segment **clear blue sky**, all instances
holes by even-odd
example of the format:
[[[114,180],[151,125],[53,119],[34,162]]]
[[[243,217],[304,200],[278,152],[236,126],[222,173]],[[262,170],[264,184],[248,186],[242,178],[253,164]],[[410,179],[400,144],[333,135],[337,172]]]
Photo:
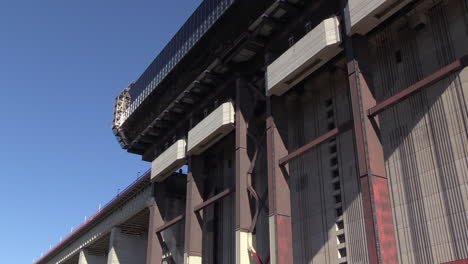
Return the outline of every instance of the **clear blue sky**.
[[[60,237],[69,234],[72,227],[76,227],[97,210],[100,203],[104,204],[115,196],[118,189],[122,189],[136,179],[137,173],[146,171],[151,164],[141,161],[140,157],[121,150],[110,130],[114,98],[125,86],[138,77],[199,4],[200,0],[0,0],[0,219],[0,264],[30,263],[48,251],[49,247],[58,243]]]

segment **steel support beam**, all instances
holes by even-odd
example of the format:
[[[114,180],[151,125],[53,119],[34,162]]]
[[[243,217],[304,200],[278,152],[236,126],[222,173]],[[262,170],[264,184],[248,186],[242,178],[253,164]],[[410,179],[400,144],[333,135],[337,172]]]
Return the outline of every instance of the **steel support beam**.
[[[468,259],[461,259],[463,260],[459,260],[450,262],[442,263],[445,264],[468,264]]]
[[[383,148],[379,140],[378,133],[374,127],[378,120],[373,123],[367,116],[366,110],[375,105],[376,101],[373,94],[367,40],[365,36],[354,36],[345,40],[345,46],[347,61],[347,67],[354,124],[356,151],[362,196],[366,233],[366,239],[368,251],[369,263],[383,263],[387,264],[394,263],[398,263],[395,233],[387,178],[385,170]]]
[[[185,215],[183,214],[176,217],[168,222],[157,228],[156,227],[155,233],[158,234],[159,234],[165,230],[184,220]]]
[[[149,264],[161,264],[163,256],[163,252],[161,244],[156,231],[158,226],[164,225],[163,219],[156,202],[155,198],[153,194],[148,203],[148,205],[150,212],[149,218],[148,239],[148,243],[146,263]],[[154,182],[153,184],[153,193],[154,191]]]
[[[236,83],[236,125],[235,168],[235,177],[236,191],[235,195],[236,239],[236,264],[251,263],[248,255],[249,247],[252,244],[250,230],[253,218],[252,211],[250,207],[248,188],[251,184],[251,180],[249,176],[249,168],[252,162],[248,154],[248,125],[249,111],[252,107],[252,95],[247,83],[243,78],[239,78]]]
[[[209,206],[226,197],[231,193],[231,189],[227,189],[217,194],[205,201],[195,206],[193,210],[195,213],[199,213],[202,210]]]
[[[202,263],[202,228],[198,221],[195,210],[195,206],[203,202],[201,194],[202,192],[201,187],[203,182],[202,178],[203,166],[203,160],[197,156],[189,157],[189,172],[187,176],[187,193],[186,197],[185,228],[184,264]]]
[[[369,109],[367,114],[369,117],[373,117],[379,114],[385,110],[393,106],[406,99],[423,88],[444,78],[451,74],[468,66],[468,55],[466,55],[461,58],[446,66],[431,74],[400,92],[388,98]]]
[[[291,218],[290,191],[287,179],[288,166],[280,166],[279,161],[280,157],[288,156],[287,143],[287,122],[288,118],[284,98],[274,96],[267,98],[267,153],[268,175],[269,201],[270,248],[271,260],[271,264],[288,264],[293,263],[292,235]]]
[[[280,159],[279,162],[279,166],[283,166],[288,163],[292,160],[300,156],[315,147],[334,137],[338,136],[339,134],[347,131],[351,129],[353,124],[352,121],[348,121],[341,126],[337,128],[333,129],[321,136],[315,139],[303,146],[299,148],[295,151]]]

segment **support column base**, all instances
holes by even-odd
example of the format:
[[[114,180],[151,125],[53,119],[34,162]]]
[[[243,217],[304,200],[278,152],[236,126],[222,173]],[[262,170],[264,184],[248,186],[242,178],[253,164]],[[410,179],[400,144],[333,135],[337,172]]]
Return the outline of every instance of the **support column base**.
[[[239,230],[237,231],[236,232],[236,264],[245,264],[256,263],[254,258],[251,256],[250,252],[252,249],[255,253],[255,249],[253,247],[252,233]]]
[[[198,256],[190,256],[185,253],[184,256],[184,264],[202,264],[202,257]]]
[[[274,215],[269,217],[270,236],[270,240],[271,264],[290,264],[293,259],[292,239],[291,220],[291,216]]]

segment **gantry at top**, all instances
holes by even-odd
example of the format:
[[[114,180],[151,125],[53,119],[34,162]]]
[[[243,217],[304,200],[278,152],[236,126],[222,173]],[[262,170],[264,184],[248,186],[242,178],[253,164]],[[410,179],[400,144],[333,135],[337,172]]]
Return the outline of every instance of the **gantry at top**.
[[[227,89],[240,77],[248,79],[247,85],[257,94],[280,96],[308,75],[333,59],[342,51],[342,34],[365,34],[407,4],[411,0],[401,1],[396,4],[389,0],[349,0],[343,14],[336,14],[337,7],[344,1],[305,0],[204,0],[192,15],[141,76],[138,80],[122,91],[116,99],[114,115],[113,130],[121,146],[129,152],[142,155],[144,160],[151,161],[179,139],[186,137],[187,131],[201,120],[198,116],[206,117],[207,113],[233,98],[234,89]],[[209,103],[212,107],[206,107],[205,103]]]
[[[113,127],[113,131],[122,147],[130,152],[143,155],[152,145],[157,144],[166,131],[174,127],[175,121],[184,119],[201,98],[204,98],[215,90],[226,81],[226,75],[232,71],[234,65],[250,60],[264,49],[264,42],[260,39],[272,33],[275,21],[286,17],[288,12],[298,9],[298,5],[304,5],[298,0],[279,1],[269,0],[204,0],[201,4],[167,45],[149,66],[139,79],[127,87],[116,99]],[[262,18],[262,14],[269,17]]]

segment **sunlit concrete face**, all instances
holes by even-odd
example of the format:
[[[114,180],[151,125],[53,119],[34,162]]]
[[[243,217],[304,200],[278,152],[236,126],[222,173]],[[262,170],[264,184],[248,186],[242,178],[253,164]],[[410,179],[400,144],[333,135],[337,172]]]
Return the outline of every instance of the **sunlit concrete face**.
[[[110,249],[108,257],[107,264],[146,264],[147,234],[136,235],[126,234],[121,232],[123,231],[119,228],[113,228],[112,231],[110,241]]]
[[[198,256],[190,256],[186,254],[185,255],[184,260],[184,264],[202,264],[202,257]]]
[[[93,255],[89,250],[83,249],[85,250],[80,251],[79,260],[78,264],[106,264],[107,262],[107,256],[104,255],[104,256]]]

